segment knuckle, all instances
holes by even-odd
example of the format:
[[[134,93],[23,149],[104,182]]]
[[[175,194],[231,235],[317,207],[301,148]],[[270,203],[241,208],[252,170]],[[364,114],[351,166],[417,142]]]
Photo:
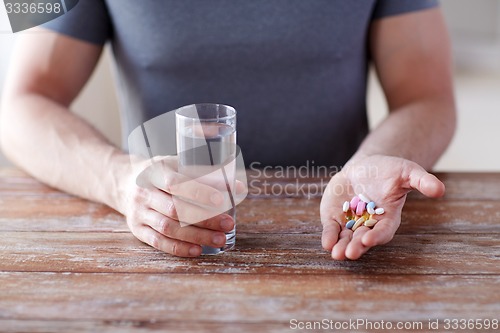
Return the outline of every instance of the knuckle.
[[[172,227],[170,221],[167,217],[163,217],[158,223],[158,231],[163,234],[167,236],[170,235]]]
[[[132,233],[136,234],[138,233],[138,229],[141,225],[140,221],[137,218],[133,212],[132,213],[132,214],[126,216],[126,221],[129,228]]]
[[[157,249],[161,250],[160,247],[161,242],[160,241],[160,237],[158,235],[154,234],[150,237],[149,242],[149,244],[153,247]]]
[[[128,217],[126,219],[127,225],[129,229],[135,237],[141,240],[142,241],[144,241],[141,236],[140,229],[140,224],[136,222],[138,221],[132,218]]]
[[[172,244],[171,249],[171,254],[172,254],[176,256],[182,256],[182,250],[180,244],[177,242],[175,240]]]
[[[177,214],[174,202],[172,201],[174,200],[171,200],[167,203],[165,211],[166,215],[170,217],[175,219],[177,218]]]
[[[165,173],[164,179],[164,183],[165,189],[167,192],[171,193],[171,192],[176,184],[177,177],[176,176],[174,173],[170,172],[171,173]]]
[[[136,205],[140,204],[141,200],[140,191],[138,188],[131,193],[130,197],[132,204]]]
[[[144,204],[149,205],[151,198],[150,199],[151,196],[150,191],[145,188],[138,186],[134,192],[133,195],[133,201],[135,204],[139,204],[144,205]]]
[[[143,194],[143,204],[147,206],[148,207],[150,207],[152,203],[152,192],[148,190],[145,190]]]
[[[206,237],[202,237],[204,236],[199,232],[195,231],[192,235],[192,243],[199,245],[207,245],[211,243],[209,240],[207,243]]]

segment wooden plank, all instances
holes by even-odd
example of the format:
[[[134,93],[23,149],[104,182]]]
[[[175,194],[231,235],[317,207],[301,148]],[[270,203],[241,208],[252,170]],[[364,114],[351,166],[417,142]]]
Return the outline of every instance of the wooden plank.
[[[14,169],[0,169],[0,231],[105,231],[128,232],[124,217],[107,207],[76,198],[45,186],[21,172]],[[500,184],[500,174],[443,174],[442,178],[449,184],[447,199],[435,200],[422,199],[417,195],[411,195],[403,212],[403,221],[399,234],[430,233],[457,233],[478,232],[499,233],[500,226],[497,222],[500,217],[500,200],[490,200],[496,196],[495,191],[500,188],[494,184]],[[273,233],[291,232],[304,233],[314,233],[322,231],[319,219],[319,198],[303,199],[305,198],[265,197],[258,199],[248,199],[238,207],[239,230],[246,233],[258,232]],[[465,191],[467,196],[484,197],[480,200],[460,199]],[[473,189],[467,193],[466,187]],[[306,182],[311,180],[300,180]]]
[[[112,209],[104,205],[66,195],[54,197],[50,196],[35,196],[0,198],[0,231],[75,231],[98,232],[103,231],[120,232],[128,232],[128,228],[124,217]]]
[[[46,186],[16,170],[0,168],[0,331],[61,332],[98,331],[102,332],[183,330],[192,331],[289,331],[289,319],[307,320],[364,318],[370,320],[420,320],[425,323],[434,318],[493,318],[499,314],[500,244],[498,239],[500,210],[500,174],[439,174],[447,186],[446,198],[430,201],[412,192],[403,212],[403,221],[397,236],[390,244],[372,250],[359,261],[334,262],[320,247],[319,191],[326,183],[320,178],[300,179],[277,177],[262,188],[269,189],[275,184],[288,187],[293,193],[271,197],[253,192],[253,197],[238,207],[238,238],[236,250],[217,256],[188,259],[176,258],[155,250],[139,242],[127,230],[124,218],[109,208],[73,197]],[[302,183],[319,192],[309,198]]]
[[[455,200],[459,199],[476,200],[500,200],[500,173],[488,173],[435,173],[445,184],[447,189],[445,200]],[[317,189],[323,187],[329,179],[322,177],[297,178],[291,177],[267,177],[264,175],[249,171],[247,178],[251,195],[259,197],[272,197],[272,186],[276,184],[283,186],[289,185],[290,196],[296,196],[303,197],[308,195],[304,193],[303,188],[298,188],[303,184],[309,185],[309,188],[313,191],[312,198],[321,196],[316,193]],[[9,168],[0,168],[0,196],[29,196],[51,195],[55,196],[64,194],[35,180],[20,170]],[[424,198],[419,193],[412,192],[409,197],[416,198]],[[284,192],[280,197],[287,196]]]
[[[161,333],[170,332],[189,332],[193,333],[202,332],[228,332],[251,333],[259,332],[274,333],[290,331],[290,323],[272,322],[273,323],[264,322],[253,323],[241,322],[225,322],[203,321],[161,320],[162,319],[142,320],[79,320],[75,319],[71,320],[4,320],[0,319],[0,332],[61,333],[77,333],[92,332],[105,333],[118,332],[122,333],[135,332]]]
[[[370,324],[361,323],[357,326],[356,320],[352,320],[352,328],[348,330],[349,320],[330,321],[327,317],[320,321],[304,321],[299,325],[316,325],[316,328],[300,329],[298,322],[291,320],[287,322],[229,322],[162,320],[84,320],[0,320],[0,332],[61,333],[74,333],[93,332],[105,333],[118,332],[122,333],[135,332],[190,332],[194,333],[201,332],[230,332],[253,333],[257,332],[276,333],[295,331],[304,332],[337,332],[341,331],[362,332],[377,332],[391,330],[374,329],[375,320],[371,321],[371,329],[367,328]],[[442,332],[451,331],[451,329],[445,330],[445,323],[444,318],[429,318],[428,320],[412,321],[404,321],[398,320],[384,321],[385,328],[390,324],[394,332]],[[438,327],[442,330],[429,329],[430,320],[435,324],[435,320],[439,320]],[[465,329],[461,331],[474,332],[496,331],[491,328],[489,330],[481,329]],[[410,325],[408,329],[397,330],[397,323]],[[348,328],[339,330],[334,327],[343,324]]]
[[[402,216],[402,222],[397,234],[438,233],[500,233],[500,201],[482,201],[478,202],[466,200],[452,201],[437,201],[429,199],[425,200],[409,200],[405,205]],[[320,199],[286,198],[278,199],[249,199],[237,207],[238,225],[238,230],[245,233],[316,233],[321,232],[322,228],[320,221],[319,212]]]
[[[433,276],[411,275],[402,276],[353,274],[342,276],[320,275],[297,275],[291,276],[271,275],[222,275],[132,274],[30,273],[0,273],[0,318],[19,320],[47,320],[74,319],[79,320],[180,321],[245,322],[249,323],[270,322],[289,323],[290,319],[305,320],[320,320],[324,318],[335,320],[344,320],[362,318],[370,320],[422,320],[427,322],[430,318],[498,318],[500,307],[497,294],[500,276]]]
[[[259,274],[263,273],[284,274],[350,274],[354,272],[371,274],[500,274],[500,241],[497,235],[474,234],[462,235],[397,235],[391,243],[373,249],[359,261],[334,261],[320,246],[320,234],[239,234],[236,249],[217,256],[208,256],[192,259],[177,258],[154,249],[138,241],[130,233],[75,233],[27,232],[21,233],[1,232],[0,237],[0,271],[53,272],[85,272],[192,273],[244,273]]]
[[[48,195],[61,195],[63,193],[42,183],[20,170],[13,168],[0,168],[0,190],[1,196],[24,196],[29,195],[33,196]]]
[[[445,198],[449,200],[465,199],[470,200],[500,200],[500,173],[444,173],[442,174],[437,174],[440,179],[445,183],[447,192]]]
[[[55,197],[39,197],[3,198],[0,205],[0,231],[38,231],[129,232],[124,217],[108,207],[69,196]],[[500,233],[500,201],[481,201],[459,200],[454,201],[412,200],[407,202],[403,211],[402,223],[398,233],[403,234],[434,233]],[[319,215],[320,199],[288,198],[277,198],[273,199],[248,199],[237,207],[238,231],[244,233],[317,233],[322,231]]]
[[[477,233],[496,234],[500,233],[500,201],[482,200],[483,201],[465,200],[456,200],[438,201],[429,199],[425,200],[414,200],[410,199],[405,204],[402,215],[402,222],[397,234],[417,234],[438,233],[442,234],[449,233]]]

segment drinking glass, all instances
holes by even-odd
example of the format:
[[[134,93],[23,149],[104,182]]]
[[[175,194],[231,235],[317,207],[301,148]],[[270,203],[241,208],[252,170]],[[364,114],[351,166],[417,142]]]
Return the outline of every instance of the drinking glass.
[[[235,195],[236,159],[237,152],[236,139],[236,110],[230,106],[219,104],[192,104],[176,110],[176,133],[178,164],[178,171],[193,181],[211,186],[219,190],[224,197],[224,203],[216,209],[193,202],[204,209],[202,215],[198,212],[193,215],[193,210],[183,209],[176,209],[182,225],[193,224],[223,213],[230,215],[236,223]],[[202,245],[202,254],[217,254],[233,248],[235,244],[236,227],[226,234],[226,243],[223,247],[217,248]],[[187,200],[184,198],[174,197],[174,205],[177,200]],[[183,205],[175,205],[179,207]]]

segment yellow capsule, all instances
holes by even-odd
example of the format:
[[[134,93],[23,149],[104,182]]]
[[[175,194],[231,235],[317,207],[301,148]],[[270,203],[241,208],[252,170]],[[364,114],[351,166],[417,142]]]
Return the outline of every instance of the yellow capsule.
[[[364,217],[360,217],[360,218],[356,220],[356,222],[353,227],[352,230],[354,231],[365,222],[365,218]]]
[[[348,221],[354,219],[354,215],[350,212],[346,212],[348,213],[345,213],[345,217],[346,221]]]
[[[364,222],[364,226],[371,227],[373,227],[378,221],[374,219],[368,219],[368,220]]]

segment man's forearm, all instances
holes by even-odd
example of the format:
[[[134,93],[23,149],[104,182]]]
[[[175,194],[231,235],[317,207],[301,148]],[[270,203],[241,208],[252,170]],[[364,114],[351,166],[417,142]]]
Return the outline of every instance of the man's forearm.
[[[453,136],[456,124],[456,119],[454,103],[449,99],[437,100],[433,99],[420,101],[405,105],[391,112],[387,118],[375,129],[369,134],[351,160],[356,160],[363,157],[377,154],[395,156],[411,160],[428,169],[432,167],[447,147]]]
[[[1,137],[2,147],[6,155],[15,163],[35,177],[52,186],[70,193],[95,201],[102,202],[120,211],[119,198],[121,191],[119,180],[124,176],[129,166],[128,157],[110,143],[98,132],[94,128],[62,106],[41,95],[33,94],[20,94],[7,98],[2,105]]]

